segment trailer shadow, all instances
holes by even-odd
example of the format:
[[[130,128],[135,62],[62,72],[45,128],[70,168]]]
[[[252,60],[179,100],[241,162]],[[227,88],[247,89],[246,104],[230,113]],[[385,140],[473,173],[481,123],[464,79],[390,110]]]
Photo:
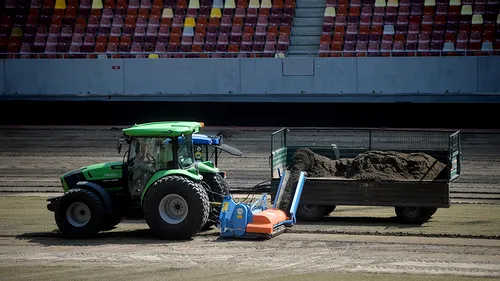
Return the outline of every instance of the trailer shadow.
[[[351,216],[347,217],[329,216],[330,217],[325,217],[321,220],[312,222],[300,221],[297,222],[297,225],[310,225],[333,226],[341,226],[364,227],[374,227],[378,228],[383,227],[394,229],[402,229],[421,228],[426,227],[426,223],[420,224],[406,224],[402,223],[398,220],[396,216],[386,217],[380,217],[358,216],[355,217]],[[429,221],[433,220],[431,218]]]

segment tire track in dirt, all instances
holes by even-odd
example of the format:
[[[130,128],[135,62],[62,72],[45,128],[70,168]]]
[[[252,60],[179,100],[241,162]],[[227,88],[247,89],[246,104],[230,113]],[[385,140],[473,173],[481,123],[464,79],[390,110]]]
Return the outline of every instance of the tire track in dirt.
[[[171,268],[200,268],[243,270],[250,268],[259,268],[269,271],[304,273],[319,271],[333,271],[388,273],[448,274],[468,276],[481,276],[500,277],[500,257],[498,253],[499,247],[452,245],[425,245],[425,240],[420,243],[406,244],[397,242],[383,243],[364,241],[361,237],[357,242],[351,241],[321,240],[322,235],[299,236],[298,240],[293,236],[277,237],[267,241],[236,241],[230,240],[222,241],[214,237],[198,237],[191,241],[179,243],[149,243],[127,244],[102,244],[81,246],[75,245],[68,241],[63,245],[50,245],[51,241],[58,238],[47,239],[42,243],[32,242],[10,238],[0,238],[0,266],[20,263],[24,265],[35,264],[45,265],[53,263],[87,265],[102,263],[127,269],[136,266],[167,266]]]

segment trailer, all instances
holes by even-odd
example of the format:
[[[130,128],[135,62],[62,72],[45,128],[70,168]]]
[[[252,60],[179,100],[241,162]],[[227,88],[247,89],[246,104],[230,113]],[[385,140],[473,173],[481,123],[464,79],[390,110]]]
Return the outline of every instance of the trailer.
[[[359,154],[370,150],[403,152],[404,153],[420,152],[428,154],[446,165],[445,169],[434,180],[383,180],[379,181],[357,180],[338,178],[319,178],[309,177],[305,183],[297,212],[297,221],[318,221],[330,213],[339,205],[352,206],[385,206],[394,207],[398,220],[403,223],[412,223],[420,224],[428,221],[438,208],[450,208],[450,184],[459,178],[461,169],[460,131],[450,130],[410,130],[388,129],[347,129],[303,128],[297,129],[283,128],[271,134],[271,186],[270,191],[271,197],[275,196],[281,173],[289,168],[293,161],[294,153],[300,148],[309,148],[315,153],[332,159],[353,158]]]

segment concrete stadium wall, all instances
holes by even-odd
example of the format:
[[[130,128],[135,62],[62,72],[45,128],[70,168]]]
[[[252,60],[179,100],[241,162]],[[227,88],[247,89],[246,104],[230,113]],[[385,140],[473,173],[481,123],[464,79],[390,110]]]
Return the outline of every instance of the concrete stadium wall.
[[[84,99],[123,100],[244,101],[299,101],[304,102],[321,101],[360,102],[375,101],[398,102],[500,102],[500,57],[437,57],[415,58],[297,58],[275,59],[108,59],[88,60],[75,59],[65,60],[2,60],[0,70],[0,99]]]

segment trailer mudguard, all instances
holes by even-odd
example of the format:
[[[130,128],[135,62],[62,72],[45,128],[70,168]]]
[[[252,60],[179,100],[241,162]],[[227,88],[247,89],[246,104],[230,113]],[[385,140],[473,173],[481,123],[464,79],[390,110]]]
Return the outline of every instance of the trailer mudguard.
[[[113,209],[113,203],[110,196],[106,190],[100,186],[94,183],[85,181],[81,181],[76,184],[77,189],[78,188],[85,189],[91,191],[96,192],[103,201],[106,207],[107,213],[111,213]]]

